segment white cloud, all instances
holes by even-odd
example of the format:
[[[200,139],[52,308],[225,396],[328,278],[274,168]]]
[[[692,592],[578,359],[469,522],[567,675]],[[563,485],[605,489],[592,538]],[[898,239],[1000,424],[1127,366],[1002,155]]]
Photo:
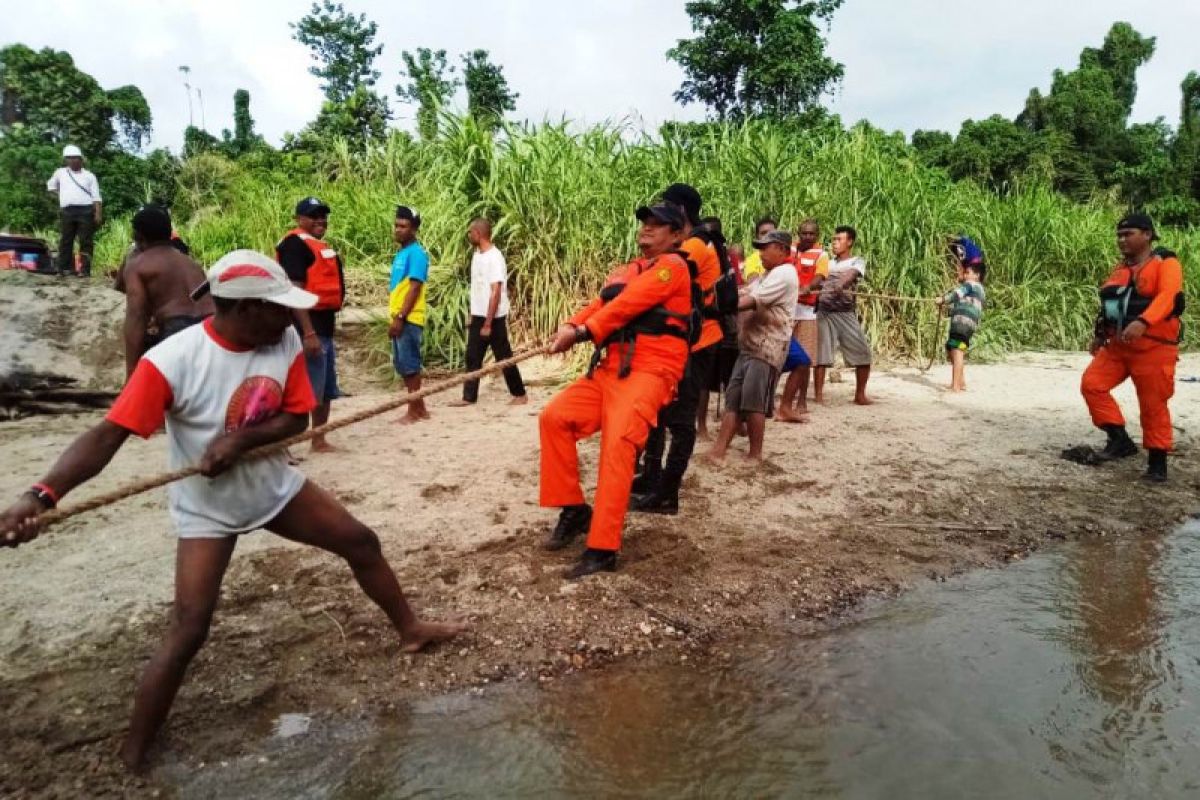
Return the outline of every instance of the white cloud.
[[[963,119],[1018,113],[1031,86],[1048,87],[1053,68],[1073,69],[1083,46],[1097,46],[1111,23],[1124,18],[1144,34],[1158,36],[1158,53],[1140,73],[1135,119],[1177,121],[1180,82],[1189,69],[1198,68],[1191,39],[1200,26],[1200,4],[1152,0],[1133,5],[1115,0],[1068,0],[1049,5],[1041,0],[904,0],[848,0],[829,31],[831,54],[846,65],[846,80],[831,106],[849,123],[864,117],[886,129],[938,128],[955,131]],[[457,66],[461,52],[487,48],[519,95],[517,116],[536,120],[566,118],[588,122],[639,117],[652,127],[666,119],[698,119],[704,111],[694,106],[682,108],[672,100],[682,74],[663,54],[691,29],[681,0],[614,0],[605,4],[530,0],[397,3],[384,0],[350,0],[345,5],[376,20],[385,49],[379,62],[381,91],[391,96],[400,126],[412,128],[413,109],[395,103],[401,51],[421,46],[446,49]],[[159,0],[45,0],[5,5],[3,39],[66,50],[107,88],[133,82],[146,94],[155,117],[155,144],[178,148],[189,114],[178,66],[189,64],[193,84],[203,91],[206,127],[215,134],[232,125],[232,94],[237,88],[249,89],[258,129],[274,141],[315,117],[321,98],[306,49],[292,40],[287,23],[304,15],[310,3],[299,0]]]

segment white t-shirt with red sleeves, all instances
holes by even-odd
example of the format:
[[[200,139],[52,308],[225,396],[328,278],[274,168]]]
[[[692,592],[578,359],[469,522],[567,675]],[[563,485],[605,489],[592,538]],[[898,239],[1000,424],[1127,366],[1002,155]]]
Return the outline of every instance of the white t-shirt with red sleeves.
[[[142,358],[106,418],[145,439],[166,423],[171,470],[197,465],[210,443],[221,434],[265,421],[280,413],[306,414],[316,407],[299,337],[290,327],[278,344],[246,350],[236,347],[216,333],[210,318],[171,337],[148,351]],[[301,489],[306,478],[281,453],[238,462],[226,472],[212,479],[196,475],[173,483],[168,486],[169,508],[180,538],[220,537],[250,531],[272,520]]]

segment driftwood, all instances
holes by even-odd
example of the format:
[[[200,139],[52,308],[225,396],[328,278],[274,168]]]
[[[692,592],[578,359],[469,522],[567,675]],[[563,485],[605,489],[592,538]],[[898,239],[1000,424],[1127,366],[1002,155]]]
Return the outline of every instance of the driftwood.
[[[48,415],[77,413],[110,407],[117,396],[117,392],[77,388],[75,379],[60,375],[27,372],[0,377],[0,416],[9,419],[39,414]]]

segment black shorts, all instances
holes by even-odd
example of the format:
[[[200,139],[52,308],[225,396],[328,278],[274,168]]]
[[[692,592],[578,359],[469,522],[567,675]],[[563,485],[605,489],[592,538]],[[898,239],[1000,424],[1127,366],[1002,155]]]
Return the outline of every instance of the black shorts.
[[[738,355],[738,349],[729,348],[719,344],[705,380],[705,387],[711,392],[721,392],[728,386]]]

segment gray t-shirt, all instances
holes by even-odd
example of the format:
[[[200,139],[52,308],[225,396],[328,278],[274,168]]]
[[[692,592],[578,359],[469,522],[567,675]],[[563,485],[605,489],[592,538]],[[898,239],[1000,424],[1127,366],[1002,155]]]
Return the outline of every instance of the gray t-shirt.
[[[792,331],[792,320],[795,302],[799,288],[798,275],[793,265],[785,263],[768,271],[763,277],[744,290],[755,300],[755,308],[742,313],[740,320],[739,345],[741,352],[766,362],[777,369],[781,368],[785,362]]]
[[[823,283],[818,303],[818,312],[832,313],[854,311],[856,307],[856,291],[861,278],[865,276],[866,262],[860,255],[838,260],[831,260],[828,275]],[[845,278],[847,271],[852,271],[857,274],[845,289],[840,288],[841,281]]]

